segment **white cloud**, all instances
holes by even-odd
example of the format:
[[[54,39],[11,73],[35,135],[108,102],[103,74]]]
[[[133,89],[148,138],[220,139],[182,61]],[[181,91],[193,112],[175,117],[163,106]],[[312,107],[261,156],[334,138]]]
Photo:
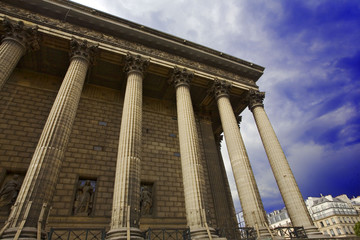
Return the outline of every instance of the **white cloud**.
[[[336,161],[335,157],[341,158],[341,154],[348,156],[352,155],[350,149],[354,151],[360,148],[356,146],[335,150],[328,145],[314,142],[314,136],[304,136],[304,132],[313,128],[325,132],[330,128],[343,125],[358,115],[356,108],[351,104],[346,104],[340,108],[328,109],[319,117],[319,109],[328,101],[334,97],[341,91],[349,91],[350,86],[345,84],[339,85],[338,89],[326,91],[327,86],[344,82],[344,77],[334,77],[333,72],[337,59],[354,54],[352,53],[360,48],[345,35],[340,35],[329,39],[323,32],[335,33],[339,26],[328,23],[321,28],[317,26],[301,29],[292,29],[291,35],[283,36],[274,27],[275,23],[288,24],[284,20],[289,13],[282,1],[241,1],[231,0],[227,1],[205,0],[192,1],[178,0],[171,1],[159,0],[149,0],[95,1],[77,0],[83,4],[91,4],[95,8],[144,25],[215,49],[255,63],[266,67],[264,76],[257,82],[261,91],[266,91],[265,109],[270,119],[287,156],[291,166],[300,183],[305,182],[308,175],[308,169],[313,168],[312,172],[321,169],[316,168],[324,158]],[[281,204],[281,198],[274,179],[254,121],[250,110],[245,110],[241,127],[244,140],[260,191],[265,206],[272,206]],[[356,126],[349,124],[340,131],[340,136],[346,141],[352,141],[350,134]],[[304,6],[314,12],[325,1],[303,1]],[[234,203],[239,204],[234,179],[229,178]],[[222,148],[227,173],[231,172],[225,144]],[[308,89],[318,89],[313,93]],[[353,34],[350,30],[347,34]]]
[[[356,114],[357,110],[353,106],[348,103],[349,104],[344,105],[339,108],[334,110],[335,111],[330,111],[317,119],[315,121],[319,127],[322,126],[330,126],[328,125],[334,126],[346,124],[347,121],[352,118],[356,116]]]

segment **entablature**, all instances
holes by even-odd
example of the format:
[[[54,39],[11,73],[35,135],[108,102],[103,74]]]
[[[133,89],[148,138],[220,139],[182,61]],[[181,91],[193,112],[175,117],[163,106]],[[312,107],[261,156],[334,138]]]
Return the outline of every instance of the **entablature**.
[[[81,14],[91,17],[95,21],[99,21],[99,16],[103,18],[102,14],[93,16],[87,12],[88,8],[72,10],[80,15],[73,15],[71,20],[70,9],[65,19],[60,17],[65,1],[37,1],[25,2],[21,0],[17,0],[10,3],[0,3],[0,20],[7,18],[13,21],[22,21],[28,25],[36,25],[41,39],[40,44],[40,50],[26,54],[17,67],[60,77],[64,75],[69,63],[69,43],[71,38],[83,39],[95,44],[99,44],[99,53],[87,76],[87,83],[118,90],[125,92],[126,77],[122,70],[125,63],[125,57],[127,53],[138,54],[150,59],[150,64],[145,76],[143,96],[170,102],[175,102],[175,90],[169,86],[168,81],[173,71],[174,67],[185,68],[194,73],[194,78],[191,85],[192,99],[195,111],[199,113],[210,115],[215,128],[222,131],[215,100],[213,94],[209,92],[215,78],[232,83],[230,94],[234,112],[239,115],[247,106],[245,99],[246,92],[250,89],[259,89],[255,83],[262,74],[263,68],[239,59],[233,60],[231,56],[215,56],[218,52],[199,45],[178,46],[183,53],[159,47],[155,44],[143,44],[138,41],[130,41],[129,38],[112,35],[94,28],[87,28],[80,20],[84,21]],[[149,29],[141,34],[150,34],[152,30],[159,36],[152,36],[153,41],[161,39],[169,44],[174,41],[179,45],[178,38],[154,30]],[[109,21],[124,27],[123,20],[116,22],[109,17],[119,19],[109,15],[106,20],[102,19],[105,23],[95,22],[91,26],[102,26]],[[48,9],[49,13],[45,13],[45,6],[56,5],[55,9]],[[216,64],[206,63],[204,57],[211,58]],[[25,9],[18,7],[19,3],[24,3]],[[223,65],[228,63],[233,66],[230,68]],[[130,23],[134,25],[126,27],[139,27],[135,24]],[[0,28],[1,35],[5,29]],[[143,39],[144,43],[151,40]],[[146,28],[141,26],[139,31]],[[36,5],[39,9],[33,10]],[[73,4],[69,2],[68,8]],[[203,58],[198,55],[203,53]],[[234,70],[235,66],[239,69]]]

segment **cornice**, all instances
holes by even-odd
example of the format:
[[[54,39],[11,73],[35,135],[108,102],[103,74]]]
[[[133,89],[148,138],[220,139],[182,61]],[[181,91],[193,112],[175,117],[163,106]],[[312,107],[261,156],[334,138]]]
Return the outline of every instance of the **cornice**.
[[[27,10],[0,3],[2,5],[0,12],[11,15],[15,17],[34,22],[36,24],[56,29],[76,35],[89,38],[95,41],[104,42],[115,45],[126,50],[131,51],[154,58],[158,58],[172,63],[181,65],[205,72],[220,78],[225,78],[254,87],[256,87],[255,81],[262,75],[263,67],[241,60],[216,51],[184,40],[119,18],[67,1],[58,0],[56,1],[33,1],[26,3],[34,8],[42,4],[55,5],[63,10],[68,6],[68,11],[62,16],[57,19],[36,14]],[[145,45],[119,37],[110,35],[99,30],[95,31],[83,26],[85,24],[74,21],[78,17],[85,17],[90,19],[98,24],[106,24],[128,32],[144,38],[143,42]],[[169,53],[169,51],[159,50],[159,48],[152,48],[146,43],[146,39],[152,39],[153,43],[156,41],[162,41],[175,48],[179,48],[189,56],[185,57],[175,54]],[[235,73],[220,65],[216,67],[212,64],[195,61],[202,58],[193,57],[194,61],[190,58],[195,54],[199,54],[210,59],[214,62],[223,64],[229,66],[231,65],[233,69],[240,69],[239,72]],[[13,4],[25,3],[25,1],[19,0],[13,0],[10,2],[6,0],[4,1]],[[257,75],[249,77],[246,72]],[[55,9],[50,9],[48,15],[55,11]],[[93,26],[98,26],[94,23]]]
[[[105,19],[112,20],[132,28],[141,30],[143,32],[150,33],[160,37],[196,48],[210,54],[221,56],[222,58],[231,60],[249,67],[260,71],[264,71],[264,67],[235,57],[225,53],[221,52],[215,50],[187,40],[182,38],[177,37],[145,26],[140,24],[135,23],[119,17],[114,16],[110,14],[88,7],[82,5],[74,2],[63,0],[42,0],[43,2],[47,2],[56,3],[60,5],[65,5],[70,7],[74,10],[85,12],[94,16],[101,17]]]

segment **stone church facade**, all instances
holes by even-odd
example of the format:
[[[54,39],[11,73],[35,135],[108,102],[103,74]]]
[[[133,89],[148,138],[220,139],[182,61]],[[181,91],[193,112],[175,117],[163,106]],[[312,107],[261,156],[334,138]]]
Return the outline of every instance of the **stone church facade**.
[[[234,208],[220,150],[221,134],[224,133],[246,224],[256,230],[259,237],[271,237],[264,209],[239,128],[239,114],[248,107],[252,111],[277,182],[292,221],[297,226],[304,226],[308,236],[317,236],[318,232],[309,216],[293,175],[265,112],[263,104],[264,93],[260,92],[256,83],[263,73],[263,67],[161,32],[64,0],[42,1],[6,0],[0,2],[1,41],[0,52],[0,216],[1,224],[0,239],[40,239],[49,228],[106,228],[108,239],[142,239],[142,231],[151,228],[189,228],[193,239],[210,239],[219,237],[214,229],[233,229],[237,226]]]

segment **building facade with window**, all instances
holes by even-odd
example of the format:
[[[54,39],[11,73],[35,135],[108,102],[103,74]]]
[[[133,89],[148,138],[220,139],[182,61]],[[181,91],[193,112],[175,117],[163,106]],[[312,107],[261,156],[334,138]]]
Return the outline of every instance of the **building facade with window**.
[[[1,239],[43,239],[48,228],[106,228],[107,239],[142,239],[142,232],[149,228],[188,228],[193,239],[209,239],[216,236],[215,228],[236,228],[237,222],[220,150],[221,134],[225,136],[246,225],[255,228],[262,237],[270,236],[267,227],[267,219],[239,128],[239,114],[248,108],[252,112],[285,204],[294,225],[304,227],[309,237],[321,235],[312,222],[292,172],[265,111],[263,101],[265,96],[256,83],[265,69],[258,65],[108,14],[65,0],[2,0],[0,4],[1,37],[0,56],[0,201]]]
[[[323,234],[327,234],[333,237],[355,237],[354,228],[355,223],[360,222],[360,217],[354,206],[350,200],[346,195],[341,195],[333,198],[330,194],[326,196],[316,197],[309,197],[306,201],[310,214],[313,219],[315,224]]]
[[[238,226],[242,228],[245,227],[246,227],[245,221],[244,219],[243,212],[241,211],[237,213],[236,216],[238,224]]]
[[[355,197],[354,195],[354,197],[350,199],[351,203],[357,212],[360,217],[360,196]]]
[[[276,210],[267,214],[268,219],[270,228],[283,227],[288,227],[292,226],[290,218],[286,210],[286,208],[284,208],[280,210]]]

